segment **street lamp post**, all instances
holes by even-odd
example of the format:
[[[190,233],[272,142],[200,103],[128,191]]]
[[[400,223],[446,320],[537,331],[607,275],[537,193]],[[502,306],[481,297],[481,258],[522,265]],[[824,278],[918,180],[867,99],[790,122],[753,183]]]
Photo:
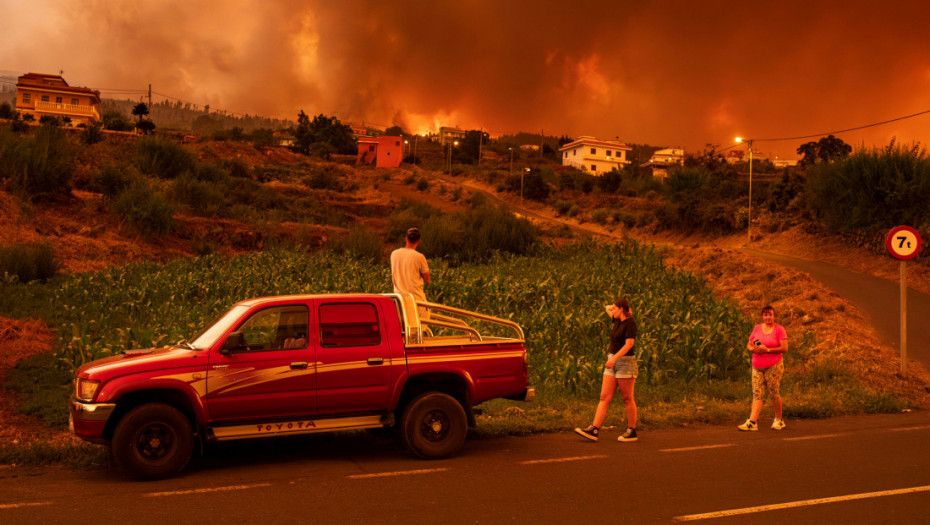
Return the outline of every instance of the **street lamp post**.
[[[414,138],[413,159],[413,165],[416,166],[416,153],[418,137],[421,135],[415,133]]]
[[[509,174],[512,175],[513,159],[513,148],[511,147],[507,148],[510,150],[510,163]]]
[[[459,141],[449,142],[448,164],[449,168],[449,172],[448,172],[451,177],[452,174],[452,150],[453,146],[457,146]]]
[[[524,178],[525,174],[529,173],[530,169],[531,168],[527,167],[521,172],[521,179],[520,200],[521,206],[523,206],[524,181]]]
[[[752,193],[752,177],[753,151],[752,147],[753,143],[753,139],[744,139],[737,136],[736,141],[738,143],[745,142],[748,144],[749,158],[749,202],[747,214],[747,242],[751,245],[751,215]]]

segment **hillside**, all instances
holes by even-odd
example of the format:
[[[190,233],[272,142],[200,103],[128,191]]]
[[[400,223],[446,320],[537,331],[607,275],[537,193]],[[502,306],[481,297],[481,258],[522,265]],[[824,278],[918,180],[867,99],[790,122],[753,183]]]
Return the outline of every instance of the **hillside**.
[[[745,235],[711,236],[698,232],[687,235],[638,224],[636,217],[655,213],[662,205],[661,196],[564,189],[541,203],[508,189],[508,158],[490,151],[480,170],[456,164],[451,175],[443,172],[442,149],[422,146],[418,168],[407,164],[391,171],[355,166],[351,157],[320,161],[279,148],[258,148],[241,142],[203,141],[188,146],[197,160],[192,169],[206,173],[221,168],[223,175],[203,175],[198,182],[230,180],[213,188],[188,185],[208,198],[190,201],[178,193],[180,178],[147,177],[153,191],[171,196],[175,205],[171,229],[165,234],[146,233],[113,209],[114,196],[101,192],[100,171],[113,166],[135,173],[131,160],[137,153],[138,137],[113,134],[98,144],[79,148],[70,191],[56,199],[31,202],[7,186],[0,190],[0,244],[48,243],[67,273],[87,272],[142,261],[161,261],[210,253],[230,255],[281,245],[312,251],[323,246],[341,249],[355,226],[376,234],[383,257],[398,241],[389,235],[393,221],[414,201],[448,213],[466,210],[473,195],[485,192],[531,218],[547,241],[560,243],[589,234],[611,239],[633,238],[663,246],[667,263],[704,277],[719,296],[734,301],[746,315],[755,316],[761,302],[772,302],[782,314],[779,321],[792,333],[812,332],[820,342],[812,362],[851,358],[867,363],[855,374],[864,381],[926,407],[930,375],[918,365],[907,380],[897,377],[893,350],[881,344],[856,308],[804,275],[737,252],[745,242]],[[806,233],[804,224],[788,227],[766,216],[754,238],[769,250],[830,262],[890,279],[896,277],[894,262],[837,239]],[[51,350],[55,338],[41,320],[0,319],[0,375],[23,357]],[[15,414],[14,394],[4,390],[0,407],[0,440],[35,440],[42,427],[33,420]],[[930,294],[930,272],[916,264],[908,279],[912,287]],[[855,335],[858,345],[837,347],[831,335],[838,328]],[[524,158],[535,169],[563,173],[557,166]],[[221,207],[208,208],[209,198],[224,200]],[[608,210],[603,221],[597,220],[595,210]],[[567,201],[579,210],[563,209]],[[247,196],[234,192],[245,187]]]

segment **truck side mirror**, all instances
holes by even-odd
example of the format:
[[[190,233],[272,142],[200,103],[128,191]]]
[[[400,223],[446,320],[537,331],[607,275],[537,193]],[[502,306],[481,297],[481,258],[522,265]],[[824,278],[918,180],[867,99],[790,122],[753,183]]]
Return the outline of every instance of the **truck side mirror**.
[[[231,332],[224,342],[219,351],[221,354],[226,355],[233,353],[244,351],[248,349],[247,343],[244,336],[241,332]]]

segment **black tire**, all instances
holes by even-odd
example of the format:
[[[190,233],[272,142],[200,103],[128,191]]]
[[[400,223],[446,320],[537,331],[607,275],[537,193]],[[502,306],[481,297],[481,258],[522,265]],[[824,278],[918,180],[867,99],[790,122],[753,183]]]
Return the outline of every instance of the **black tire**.
[[[463,444],[467,433],[467,423],[465,411],[457,400],[444,393],[432,392],[421,395],[410,402],[404,410],[402,420],[402,442],[417,456],[424,459],[437,459],[447,457],[458,451]]]
[[[193,429],[189,420],[178,410],[171,406],[160,403],[151,403],[136,407],[128,412],[119,422],[114,433],[111,446],[112,453],[117,466],[137,479],[145,480],[160,479],[175,476],[183,469],[190,459],[194,445]]]

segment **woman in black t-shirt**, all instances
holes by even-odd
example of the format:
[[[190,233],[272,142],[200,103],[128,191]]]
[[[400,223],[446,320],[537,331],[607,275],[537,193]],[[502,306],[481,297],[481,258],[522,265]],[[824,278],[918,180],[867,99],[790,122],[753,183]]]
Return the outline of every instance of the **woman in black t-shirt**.
[[[617,439],[622,442],[636,441],[637,407],[634,398],[634,386],[638,371],[633,348],[637,332],[637,326],[627,299],[622,298],[605,307],[608,314],[613,321],[610,332],[610,340],[600,396],[593,423],[586,428],[575,428],[575,432],[584,437],[597,442],[600,428],[606,418],[609,407],[616,390],[619,389],[625,404],[628,427],[625,433]]]

